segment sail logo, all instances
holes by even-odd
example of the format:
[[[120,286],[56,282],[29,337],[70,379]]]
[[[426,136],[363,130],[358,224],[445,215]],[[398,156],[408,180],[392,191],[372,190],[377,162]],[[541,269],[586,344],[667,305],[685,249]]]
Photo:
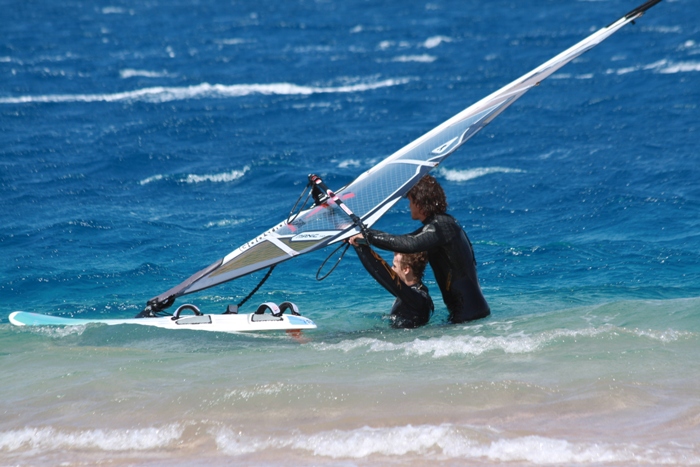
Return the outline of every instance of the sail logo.
[[[240,253],[244,252],[249,249],[258,244],[264,240],[265,240],[265,234],[262,234],[254,239],[242,245],[236,250],[240,252]]]
[[[298,234],[291,238],[291,242],[306,241],[318,241],[330,236],[337,234],[337,231],[329,231],[325,232],[311,232]]]
[[[439,146],[431,151],[432,154],[440,155],[447,151],[447,150],[453,146],[453,143],[458,140],[459,137],[456,137]]]

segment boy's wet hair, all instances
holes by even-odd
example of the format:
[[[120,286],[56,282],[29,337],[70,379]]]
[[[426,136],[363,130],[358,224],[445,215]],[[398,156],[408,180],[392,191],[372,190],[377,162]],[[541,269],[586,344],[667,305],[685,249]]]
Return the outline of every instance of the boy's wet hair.
[[[402,267],[410,267],[412,271],[415,278],[421,282],[428,260],[428,252],[419,252],[417,253],[400,253],[401,257],[399,262]]]
[[[447,209],[447,203],[444,191],[435,178],[430,175],[425,175],[407,194],[416,206],[420,208],[427,217],[439,214],[444,214]]]

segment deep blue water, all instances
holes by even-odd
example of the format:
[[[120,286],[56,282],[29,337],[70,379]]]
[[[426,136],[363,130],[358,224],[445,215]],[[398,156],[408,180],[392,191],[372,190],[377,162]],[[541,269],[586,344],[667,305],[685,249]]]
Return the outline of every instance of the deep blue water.
[[[628,0],[493,2],[435,0],[426,2],[308,1],[35,2],[3,1],[0,25],[0,322],[4,420],[0,423],[0,455],[13,465],[77,462],[110,455],[115,462],[192,462],[206,452],[217,463],[422,463],[431,460],[577,464],[700,463],[697,391],[700,293],[700,156],[698,151],[700,112],[700,4],[695,0],[666,1],[533,89],[436,170],[454,214],[474,242],[482,286],[493,316],[470,326],[449,326],[431,273],[426,279],[438,306],[429,327],[409,332],[391,330],[385,318],[393,299],[371,280],[350,252],[327,280],[316,282],[316,271],[330,251],[315,252],[280,265],[252,302],[293,300],[319,327],[302,346],[284,336],[205,335],[94,326],[79,331],[12,328],[6,317],[15,309],[82,317],[132,317],[146,302],[285,218],[312,172],[336,190],[408,142],[637,6]],[[217,312],[240,300],[263,276],[258,273],[190,297],[204,311]],[[416,228],[403,201],[377,223],[377,228],[402,234]],[[184,410],[174,391],[199,392],[207,403],[193,399]],[[277,444],[263,442],[282,428],[292,433]],[[399,407],[389,394],[400,390],[410,399]],[[426,402],[438,392],[447,403],[436,407]],[[125,433],[150,441],[140,448]],[[150,403],[143,405],[129,395],[138,392]],[[293,395],[299,394],[305,409],[297,409]]]

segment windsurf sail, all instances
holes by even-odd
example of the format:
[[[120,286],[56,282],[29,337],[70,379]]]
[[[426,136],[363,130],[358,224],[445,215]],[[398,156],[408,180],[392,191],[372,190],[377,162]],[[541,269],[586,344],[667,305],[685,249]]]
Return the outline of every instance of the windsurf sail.
[[[236,249],[175,287],[149,300],[144,312],[157,312],[173,304],[176,298],[226,282],[343,240],[360,231],[362,225],[370,227],[410,190],[422,177],[433,169],[523,95],[566,64],[597,45],[623,27],[637,19],[662,0],[650,0],[526,74],[469,107],[396,152],[362,174],[350,184],[322,199],[317,198],[313,206],[282,222]],[[314,179],[310,176],[310,183],[318,183]]]

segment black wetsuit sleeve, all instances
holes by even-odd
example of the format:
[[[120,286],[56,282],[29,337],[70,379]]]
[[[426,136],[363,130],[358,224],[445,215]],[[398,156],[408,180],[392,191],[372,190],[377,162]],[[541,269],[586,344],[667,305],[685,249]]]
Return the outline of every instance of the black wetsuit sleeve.
[[[415,253],[424,251],[428,251],[444,243],[448,240],[442,230],[437,228],[435,223],[429,222],[419,229],[412,233],[404,235],[395,235],[380,231],[371,229],[367,232],[369,242],[374,246],[381,249],[404,253]]]
[[[401,300],[404,304],[410,308],[423,309],[425,306],[426,297],[416,291],[410,286],[406,285],[383,259],[367,245],[359,245],[354,247],[362,264],[374,279],[393,295]]]

